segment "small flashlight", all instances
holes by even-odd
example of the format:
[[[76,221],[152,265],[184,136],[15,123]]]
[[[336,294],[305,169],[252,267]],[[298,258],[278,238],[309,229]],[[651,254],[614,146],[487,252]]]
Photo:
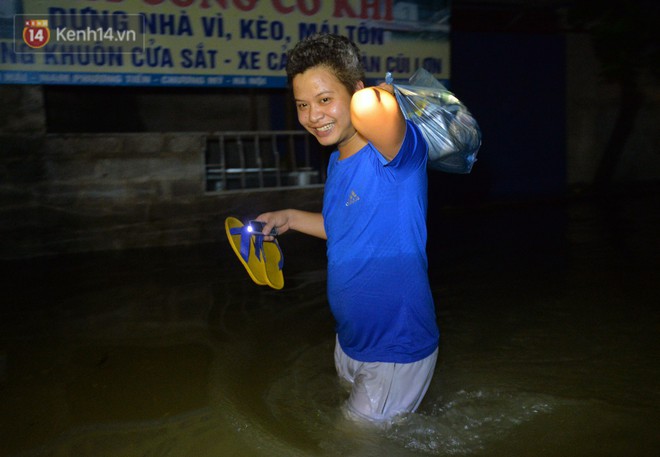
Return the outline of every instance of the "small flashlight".
[[[247,231],[252,234],[257,235],[266,235],[263,233],[263,229],[266,223],[260,221],[252,220],[248,222]],[[269,234],[271,236],[277,236],[277,231],[274,227]]]

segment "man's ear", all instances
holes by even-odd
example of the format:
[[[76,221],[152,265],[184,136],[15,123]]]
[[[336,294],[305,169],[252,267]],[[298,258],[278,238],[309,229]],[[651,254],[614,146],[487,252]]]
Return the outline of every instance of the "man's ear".
[[[357,82],[355,86],[355,92],[356,92],[364,88],[365,86],[363,81],[361,80]]]

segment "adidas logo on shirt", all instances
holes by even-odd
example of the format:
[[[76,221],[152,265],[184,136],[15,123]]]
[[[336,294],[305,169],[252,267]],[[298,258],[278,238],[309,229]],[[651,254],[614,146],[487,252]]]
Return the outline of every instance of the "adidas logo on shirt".
[[[360,200],[360,198],[353,189],[345,205],[348,206],[349,206],[355,203]]]

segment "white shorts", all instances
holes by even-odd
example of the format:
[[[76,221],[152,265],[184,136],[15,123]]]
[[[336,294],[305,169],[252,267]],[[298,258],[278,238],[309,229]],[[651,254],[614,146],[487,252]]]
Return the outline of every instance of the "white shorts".
[[[428,357],[416,362],[408,363],[362,362],[353,359],[345,354],[338,341],[336,341],[335,350],[335,365],[339,377],[350,384],[351,392],[345,406],[349,417],[355,417],[375,422],[381,422],[388,421],[401,414],[413,412],[418,408],[431,382],[438,354],[438,348]]]

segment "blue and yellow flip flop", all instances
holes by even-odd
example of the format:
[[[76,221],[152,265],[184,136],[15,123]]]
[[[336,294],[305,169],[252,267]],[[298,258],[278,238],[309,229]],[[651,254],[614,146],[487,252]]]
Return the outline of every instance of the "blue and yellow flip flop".
[[[284,284],[283,271],[283,255],[280,246],[276,239],[272,241],[264,241],[263,235],[250,232],[245,224],[233,217],[228,217],[225,221],[226,232],[230,245],[254,282],[259,285],[267,285],[278,290],[283,288]]]

